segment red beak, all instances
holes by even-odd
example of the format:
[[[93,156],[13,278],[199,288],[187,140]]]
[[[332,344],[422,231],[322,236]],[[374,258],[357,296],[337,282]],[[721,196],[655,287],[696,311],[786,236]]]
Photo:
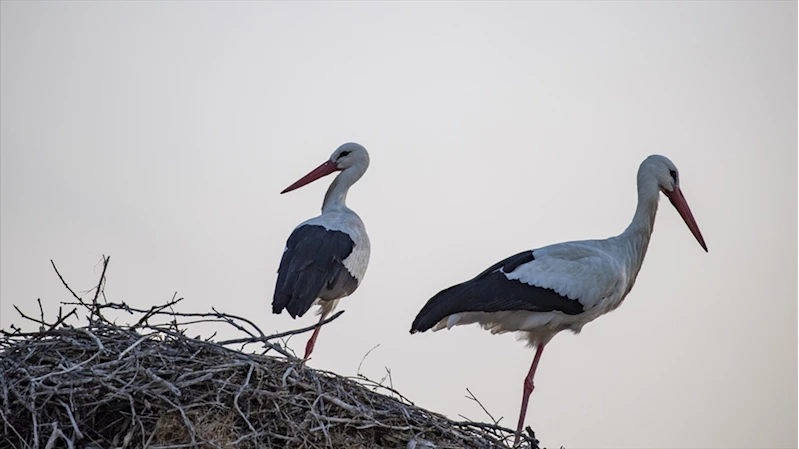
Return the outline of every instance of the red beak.
[[[328,160],[315,169],[282,191],[281,194],[292,191],[339,170],[336,163],[333,161]]]
[[[681,216],[694,236],[697,240],[703,249],[707,252],[708,250],[698,226],[684,197],[679,187],[675,187],[673,191],[671,192],[664,191],[665,194]]]

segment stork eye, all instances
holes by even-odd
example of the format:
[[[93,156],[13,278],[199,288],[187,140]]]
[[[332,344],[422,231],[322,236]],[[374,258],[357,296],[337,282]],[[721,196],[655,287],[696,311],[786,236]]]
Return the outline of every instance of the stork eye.
[[[677,172],[674,170],[670,170],[670,175],[676,184],[677,180]]]
[[[352,152],[350,151],[342,151],[344,152],[340,153],[339,158],[345,157],[346,156],[350,154]]]

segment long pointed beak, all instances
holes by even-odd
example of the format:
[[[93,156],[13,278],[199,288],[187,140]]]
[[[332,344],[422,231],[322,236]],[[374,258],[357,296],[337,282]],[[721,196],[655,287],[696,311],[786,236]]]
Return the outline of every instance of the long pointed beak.
[[[312,171],[279,193],[281,194],[289,192],[304,186],[314,181],[339,170],[336,163],[334,161],[328,160]]]
[[[708,250],[705,242],[697,224],[687,203],[679,187],[675,187],[672,192],[664,192],[683,219],[694,236],[703,249],[708,253]]]

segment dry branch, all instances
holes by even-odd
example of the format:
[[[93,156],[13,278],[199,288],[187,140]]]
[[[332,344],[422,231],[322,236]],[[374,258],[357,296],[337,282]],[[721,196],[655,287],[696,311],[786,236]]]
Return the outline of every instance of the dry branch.
[[[77,307],[64,316],[60,309],[56,318],[49,324],[42,309],[40,319],[21,314],[21,318],[37,324],[40,332],[24,332],[15,327],[0,334],[0,447],[24,449],[83,448],[287,448],[507,448],[515,433],[494,423],[490,424],[453,420],[415,406],[391,387],[359,375],[351,378],[309,368],[282,345],[273,341],[287,335],[314,330],[317,326],[266,336],[251,320],[215,311],[208,313],[184,313],[173,310],[179,299],[141,310],[123,303],[99,302],[109,258],[104,258],[102,275],[92,298],[85,300],[74,293],[57,270],[58,276],[77,302],[63,303]],[[186,336],[188,328],[201,321],[228,325],[248,336],[220,342]],[[281,356],[253,353],[227,348],[225,344],[256,344]],[[120,325],[105,318],[109,310],[130,315],[132,325]],[[522,438],[521,448],[539,448],[530,429]],[[89,322],[80,323],[76,309],[85,313]],[[317,325],[323,325],[338,317],[340,313]]]

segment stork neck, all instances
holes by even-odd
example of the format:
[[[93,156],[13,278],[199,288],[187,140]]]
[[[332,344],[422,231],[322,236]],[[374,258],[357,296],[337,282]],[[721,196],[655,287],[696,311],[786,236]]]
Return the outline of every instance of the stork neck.
[[[659,195],[659,190],[656,184],[642,183],[639,179],[638,200],[636,209],[631,223],[619,237],[629,252],[630,256],[631,267],[636,276],[643,262],[653,230],[656,215],[658,207]]]
[[[333,181],[329,187],[325,195],[322,207],[322,213],[340,210],[347,210],[346,199],[349,188],[361,177],[362,173],[358,173],[348,168],[341,172]]]
[[[652,188],[639,189],[637,206],[632,221],[625,231],[625,233],[644,233],[648,235],[652,233],[655,219],[658,207],[659,195],[659,190],[656,188]]]

